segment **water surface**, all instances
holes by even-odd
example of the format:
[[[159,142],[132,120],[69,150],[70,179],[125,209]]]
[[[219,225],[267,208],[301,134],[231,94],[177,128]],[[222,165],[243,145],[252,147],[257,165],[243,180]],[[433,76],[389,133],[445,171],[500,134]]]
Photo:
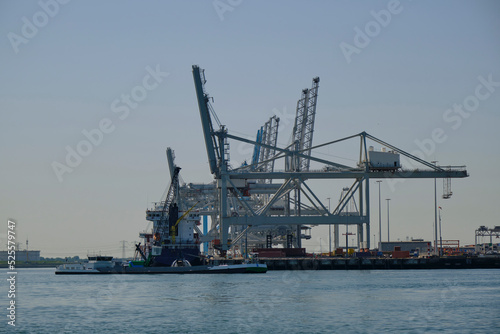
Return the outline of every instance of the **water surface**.
[[[397,270],[363,271],[271,271],[266,274],[244,275],[106,275],[56,276],[53,269],[18,269],[16,288],[16,332],[21,333],[439,333],[500,333],[500,270]],[[0,332],[12,330],[7,324],[8,287],[5,283],[0,300],[4,314]],[[4,268],[0,273],[6,282],[7,272]]]

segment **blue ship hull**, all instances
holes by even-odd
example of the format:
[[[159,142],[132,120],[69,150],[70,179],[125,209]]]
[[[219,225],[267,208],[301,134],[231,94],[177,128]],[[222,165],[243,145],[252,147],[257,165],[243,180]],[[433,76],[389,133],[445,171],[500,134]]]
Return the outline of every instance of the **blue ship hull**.
[[[112,267],[101,268],[94,270],[66,270],[56,269],[55,274],[58,275],[68,275],[111,274],[235,274],[240,273],[244,274],[263,273],[267,273],[267,264],[252,264],[219,265],[206,265],[177,267],[124,267],[117,264],[116,266]]]
[[[169,248],[163,247],[161,255],[155,256],[151,265],[155,267],[170,267],[174,261],[181,260],[185,260],[189,261],[193,265],[197,265],[201,264],[201,256],[200,252],[199,247]]]

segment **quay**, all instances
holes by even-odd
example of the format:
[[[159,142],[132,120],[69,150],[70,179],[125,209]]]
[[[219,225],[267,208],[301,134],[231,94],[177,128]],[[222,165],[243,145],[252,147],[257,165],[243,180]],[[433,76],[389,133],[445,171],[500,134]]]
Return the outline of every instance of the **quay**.
[[[452,257],[410,258],[338,258],[334,257],[304,258],[259,258],[260,262],[265,263],[270,271],[275,270],[385,270],[408,269],[500,269],[500,256],[484,257],[465,257],[456,256]]]
[[[410,269],[500,269],[500,256],[467,257],[465,256],[453,256],[449,257],[411,258],[383,258],[379,257],[365,258],[349,257],[351,258],[335,257],[290,257],[274,258],[260,257],[258,263],[267,264],[268,271],[281,270],[387,270]],[[43,268],[56,267],[57,263],[32,263],[20,263],[18,268]],[[242,263],[243,259],[216,259],[213,264],[235,264]],[[0,263],[0,268],[7,268],[6,264]]]

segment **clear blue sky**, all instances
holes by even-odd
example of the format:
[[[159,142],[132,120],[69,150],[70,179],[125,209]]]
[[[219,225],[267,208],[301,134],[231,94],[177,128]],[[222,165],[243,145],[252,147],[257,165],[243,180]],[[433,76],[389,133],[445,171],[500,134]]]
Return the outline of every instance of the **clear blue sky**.
[[[287,144],[296,104],[302,88],[310,87],[313,76],[321,77],[314,144],[365,131],[410,152],[418,149],[416,142],[430,138],[433,130],[441,127],[446,137],[427,158],[445,165],[467,165],[471,177],[453,181],[453,198],[439,201],[443,209],[443,238],[474,242],[474,230],[480,225],[500,225],[498,200],[500,152],[495,134],[500,123],[500,88],[499,84],[464,117],[446,111],[455,104],[473,103],[480,76],[500,83],[500,3],[496,1],[421,1],[394,3],[390,1],[164,1],[75,1],[54,6],[54,1],[45,0],[47,15],[37,1],[5,1],[0,3],[0,133],[1,139],[0,212],[6,226],[7,217],[18,219],[18,241],[24,243],[28,236],[31,249],[42,249],[42,256],[86,255],[87,250],[121,254],[119,240],[138,241],[138,232],[148,226],[143,215],[148,203],[159,199],[169,181],[164,149],[173,147],[185,182],[211,182],[191,75],[191,65],[197,64],[206,69],[207,85],[219,118],[234,133],[255,137],[256,129],[276,112],[283,118],[278,142]],[[408,181],[391,189],[384,181],[382,199],[391,198],[391,239],[410,237],[432,239],[433,180]],[[60,183],[52,168],[53,161],[64,163],[67,146],[74,148],[85,138],[81,131],[97,128],[102,119],[110,119],[112,128],[72,172],[64,174]],[[168,72],[124,118],[124,111],[115,112],[122,94],[139,93],[148,68]],[[359,153],[350,147],[331,148],[321,151],[342,164],[352,164]],[[319,196],[337,201],[343,182],[317,188]],[[357,28],[370,35],[351,56],[348,63],[340,45],[356,47]],[[372,180],[372,231],[378,236],[378,196]],[[231,159],[235,165],[249,156],[249,148],[233,144]],[[319,250],[319,237],[325,248],[324,228],[315,229],[308,250]],[[394,13],[380,25],[371,13],[389,9]],[[0,231],[1,243],[5,245],[5,232]],[[490,92],[483,86],[479,94]]]

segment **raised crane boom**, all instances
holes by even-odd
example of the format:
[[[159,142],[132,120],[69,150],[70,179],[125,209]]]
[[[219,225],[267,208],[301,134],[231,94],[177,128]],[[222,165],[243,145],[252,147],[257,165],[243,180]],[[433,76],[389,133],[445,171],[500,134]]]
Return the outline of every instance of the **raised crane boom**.
[[[199,109],[202,126],[206,147],[210,169],[211,173],[216,175],[219,173],[217,168],[218,156],[219,152],[218,141],[214,134],[214,132],[210,115],[209,97],[204,88],[206,82],[203,69],[201,69],[196,65],[192,65],[193,73],[193,77],[195,86]]]
[[[175,159],[174,151],[169,147],[168,147],[166,151],[168,165],[170,174],[170,178],[172,179],[174,175],[176,166],[174,161]]]
[[[169,229],[171,225],[175,224],[178,218],[178,207],[175,201],[178,196],[179,174],[181,167],[175,167],[168,192],[165,200],[163,203],[163,208],[161,214],[161,220],[154,227],[153,235],[155,240],[157,244],[161,244],[162,241],[166,239],[168,235]]]
[[[277,144],[278,128],[280,119],[275,115],[270,118],[266,123],[264,127],[263,143],[267,145],[262,147],[262,153],[260,157],[260,162],[262,162],[262,170],[265,172],[272,172],[274,169],[274,160],[268,161],[275,155],[276,151],[274,148]]]
[[[313,79],[312,89],[303,89],[301,98],[297,103],[296,117],[292,137],[292,142],[296,144],[296,150],[307,156],[311,156],[311,151],[314,128],[317,98],[320,78],[317,77]],[[293,163],[292,169],[298,171],[309,171],[310,159],[300,157],[298,161]]]
[[[276,154],[275,148],[277,144],[278,128],[280,119],[275,114],[257,131],[257,133],[252,160],[252,169],[261,172],[272,172],[274,169],[274,160],[270,159]]]
[[[254,150],[251,163],[253,167],[252,166],[252,170],[255,170],[259,161],[261,161],[260,158],[261,146],[256,144],[254,147]],[[256,139],[256,143],[261,144],[263,140],[263,137],[264,127],[261,127],[257,132]]]

